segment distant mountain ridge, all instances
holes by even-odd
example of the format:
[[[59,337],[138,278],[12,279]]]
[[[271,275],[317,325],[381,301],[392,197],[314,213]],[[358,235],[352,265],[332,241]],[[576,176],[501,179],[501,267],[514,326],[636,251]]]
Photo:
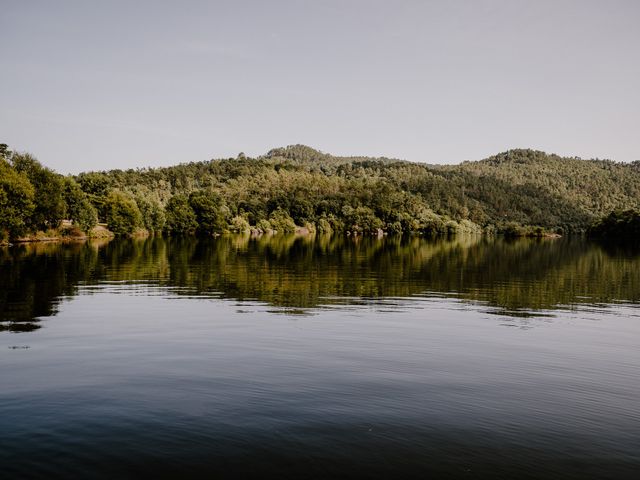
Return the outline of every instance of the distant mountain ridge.
[[[42,166],[30,155],[11,152],[6,145],[2,145],[0,163],[0,239],[55,228],[64,217],[87,231],[97,220],[108,223],[113,232],[125,234],[144,229],[152,232],[214,234],[227,231],[292,232],[301,227],[306,231],[341,232],[355,234],[410,233],[434,235],[467,232],[500,232],[513,235],[582,232],[596,221],[615,211],[640,209],[640,161],[628,164],[604,160],[584,160],[527,149],[510,150],[479,161],[468,161],[455,165],[432,165],[384,157],[336,156],[302,145],[273,148],[264,155],[252,158],[241,153],[237,157],[179,164],[169,167],[85,172],[73,177],[63,177]]]
[[[109,185],[136,195],[151,195],[164,205],[172,195],[189,193],[199,189],[215,189],[235,207],[235,213],[248,214],[250,222],[261,216],[268,218],[270,206],[260,213],[251,205],[259,199],[265,203],[282,203],[287,208],[298,199],[315,201],[314,207],[303,213],[291,212],[295,222],[315,221],[324,214],[340,214],[335,208],[323,209],[323,199],[340,197],[340,211],[344,205],[377,208],[385,226],[392,219],[378,198],[371,206],[366,194],[358,191],[362,184],[369,184],[370,193],[385,195],[392,204],[389,208],[401,208],[397,203],[418,202],[443,219],[457,221],[468,220],[485,228],[501,228],[511,222],[521,225],[535,225],[565,231],[582,231],[594,220],[616,209],[640,207],[640,162],[628,164],[606,160],[585,160],[565,157],[529,149],[510,150],[479,161],[468,161],[455,165],[431,165],[384,157],[334,156],[304,145],[292,145],[273,149],[261,157],[251,158],[245,156],[150,169],[81,174],[77,177],[81,184],[91,175],[103,175]],[[310,196],[302,193],[310,189],[316,192]],[[328,186],[338,178],[341,185]],[[325,193],[317,190],[327,183]],[[320,174],[322,178],[311,179]]]

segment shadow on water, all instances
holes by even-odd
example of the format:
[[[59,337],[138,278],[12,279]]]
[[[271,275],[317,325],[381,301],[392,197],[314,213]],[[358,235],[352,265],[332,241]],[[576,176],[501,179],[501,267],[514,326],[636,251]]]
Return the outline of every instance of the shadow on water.
[[[638,249],[590,242],[580,238],[553,240],[524,239],[515,241],[478,237],[462,237],[450,240],[427,240],[420,238],[366,238],[281,236],[254,238],[247,236],[224,236],[216,239],[177,238],[155,238],[80,244],[32,244],[0,249],[0,331],[24,332],[39,329],[41,318],[55,315],[61,299],[91,292],[107,287],[127,293],[225,298],[266,303],[281,313],[307,314],[314,309],[342,305],[379,305],[383,309],[406,304],[417,297],[442,296],[487,305],[487,312],[519,318],[549,315],[548,310],[585,305],[640,301],[640,257]]]

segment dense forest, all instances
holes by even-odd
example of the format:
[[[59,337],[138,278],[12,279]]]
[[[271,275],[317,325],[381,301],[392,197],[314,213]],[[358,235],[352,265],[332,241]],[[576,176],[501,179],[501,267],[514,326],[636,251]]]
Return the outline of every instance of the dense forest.
[[[152,233],[213,235],[228,232],[294,232],[298,230],[323,233],[443,235],[467,232],[501,233],[511,235],[582,232],[611,212],[631,209],[640,210],[640,162],[627,163],[561,157],[534,150],[511,150],[483,160],[453,165],[430,165],[385,158],[337,157],[300,145],[277,148],[255,159],[240,153],[238,157],[183,164],[171,167],[88,172],[73,176],[62,176],[45,167],[29,154],[13,152],[4,143],[0,148],[0,235],[4,240],[39,234],[82,235],[100,222],[116,235]]]
[[[640,212],[633,210],[626,210],[622,211],[618,210],[611,213],[607,216],[591,225],[588,230],[590,236],[619,241],[626,242],[634,239],[637,243],[640,238]]]

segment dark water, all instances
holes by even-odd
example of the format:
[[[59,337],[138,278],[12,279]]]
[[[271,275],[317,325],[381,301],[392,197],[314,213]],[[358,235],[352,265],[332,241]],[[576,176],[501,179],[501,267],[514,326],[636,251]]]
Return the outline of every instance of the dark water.
[[[0,249],[0,478],[640,478],[640,255],[633,250],[603,246],[578,239],[509,242],[476,238],[431,242],[419,239],[332,239],[223,237],[214,240],[164,239],[69,245],[44,244]]]

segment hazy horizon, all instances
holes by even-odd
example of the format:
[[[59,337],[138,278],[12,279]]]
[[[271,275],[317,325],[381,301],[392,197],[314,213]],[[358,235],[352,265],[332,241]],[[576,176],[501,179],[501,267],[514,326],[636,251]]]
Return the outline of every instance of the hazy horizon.
[[[337,156],[382,156],[435,164],[478,160],[512,148],[531,148],[561,155],[629,161],[640,159],[639,119],[640,92],[635,84],[640,76],[640,2],[621,0],[611,2],[575,1],[383,2],[379,1],[173,2],[110,2],[106,4],[72,1],[50,3],[3,0],[0,21],[0,51],[5,62],[0,93],[0,140],[14,150],[31,152],[46,165],[62,173],[123,168],[151,167],[235,156],[240,152],[257,157],[276,147],[300,143]]]

